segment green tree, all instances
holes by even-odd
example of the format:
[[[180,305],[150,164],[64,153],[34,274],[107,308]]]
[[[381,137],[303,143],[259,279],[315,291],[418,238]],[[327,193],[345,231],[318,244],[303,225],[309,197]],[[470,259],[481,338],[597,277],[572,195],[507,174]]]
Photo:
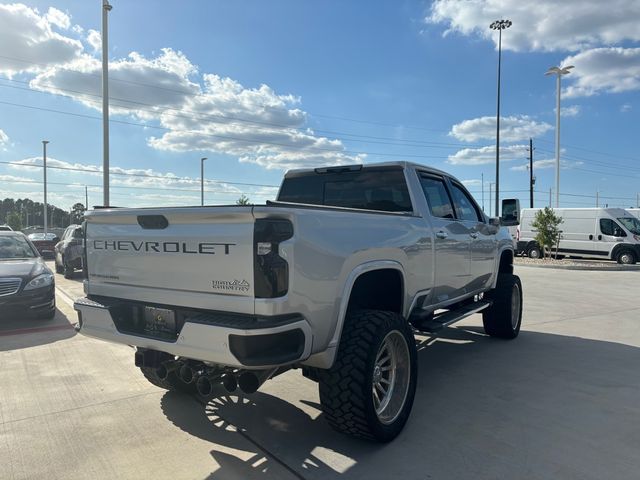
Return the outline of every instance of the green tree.
[[[248,197],[243,194],[242,194],[238,200],[236,201],[236,205],[251,205],[250,200]]]
[[[86,207],[81,203],[77,203],[72,206],[72,209],[70,223],[81,223],[83,219],[84,213],[86,211]]]
[[[552,208],[546,207],[545,208],[537,212],[531,225],[533,229],[537,231],[535,238],[536,242],[541,246],[545,254],[549,253],[551,250],[557,243],[560,237],[560,231],[558,227],[563,221],[562,217],[557,216]]]
[[[16,211],[12,211],[7,215],[6,220],[7,218],[7,223],[13,230],[17,231],[22,229],[22,220],[20,214]]]

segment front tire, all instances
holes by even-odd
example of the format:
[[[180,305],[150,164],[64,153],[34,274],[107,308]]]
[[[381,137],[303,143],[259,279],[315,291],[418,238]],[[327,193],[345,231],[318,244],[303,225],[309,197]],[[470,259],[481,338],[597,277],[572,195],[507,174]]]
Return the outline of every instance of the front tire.
[[[630,265],[635,264],[637,260],[636,259],[634,252],[630,250],[622,250],[617,256],[617,262],[620,264],[626,265]]]
[[[324,414],[331,427],[340,432],[361,438],[382,442],[389,442],[399,434],[408,419],[414,399],[417,381],[417,356],[414,335],[408,323],[401,315],[393,312],[370,310],[360,310],[348,315],[343,330],[336,359],[331,369],[318,371],[320,400]]]
[[[532,259],[537,259],[541,258],[542,254],[541,248],[536,245],[534,245],[527,249],[527,256]]]
[[[498,277],[496,287],[485,295],[485,298],[492,301],[492,305],[483,311],[483,323],[485,332],[489,335],[497,338],[512,339],[517,337],[520,330],[522,319],[522,286],[519,277],[515,275],[502,273]]]
[[[66,263],[64,260],[64,256],[62,259],[63,263],[63,274],[65,279],[72,279],[73,277],[74,272],[74,268]]]

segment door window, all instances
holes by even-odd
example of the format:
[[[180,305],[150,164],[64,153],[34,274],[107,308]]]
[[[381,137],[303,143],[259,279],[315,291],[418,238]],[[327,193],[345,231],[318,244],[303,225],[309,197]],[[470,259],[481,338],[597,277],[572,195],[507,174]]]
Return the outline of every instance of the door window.
[[[600,219],[600,229],[603,235],[607,235],[621,237],[625,237],[626,234],[622,228],[614,221],[610,219],[602,218],[604,219]]]
[[[453,219],[455,218],[452,203],[443,179],[442,178],[427,176],[421,176],[420,180],[422,188],[428,203],[431,214],[435,217]]]
[[[468,195],[459,185],[452,183],[452,195],[456,212],[458,218],[462,220],[475,222],[482,221],[472,199]]]

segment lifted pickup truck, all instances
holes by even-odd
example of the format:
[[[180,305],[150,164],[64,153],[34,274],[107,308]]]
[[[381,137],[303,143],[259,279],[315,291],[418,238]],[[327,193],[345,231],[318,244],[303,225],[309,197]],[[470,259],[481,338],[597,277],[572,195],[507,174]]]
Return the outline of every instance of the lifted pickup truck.
[[[86,297],[75,302],[81,334],[136,347],[135,362],[149,381],[163,388],[210,395],[218,388],[254,393],[264,381],[291,368],[301,368],[304,375],[318,382],[322,410],[331,426],[342,432],[377,441],[390,441],[401,431],[411,411],[418,377],[414,330],[432,334],[471,314],[482,312],[485,331],[491,336],[512,339],[520,332],[523,287],[513,272],[513,242],[498,218],[487,218],[461,183],[446,173],[417,164],[396,162],[372,165],[295,170],[286,174],[276,201],[263,206],[232,206],[93,210],[86,217],[87,278],[85,286]]]

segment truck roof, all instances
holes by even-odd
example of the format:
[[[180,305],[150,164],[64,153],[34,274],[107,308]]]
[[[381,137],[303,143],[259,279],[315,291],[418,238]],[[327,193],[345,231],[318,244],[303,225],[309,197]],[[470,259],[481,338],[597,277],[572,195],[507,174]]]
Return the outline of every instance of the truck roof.
[[[301,174],[320,173],[319,170],[327,168],[350,168],[361,167],[364,169],[375,167],[375,168],[386,167],[399,167],[405,169],[409,168],[425,170],[442,175],[451,176],[451,175],[441,170],[425,165],[407,161],[393,161],[389,162],[384,162],[360,164],[338,165],[328,165],[320,167],[312,168],[291,169],[286,172],[284,178],[291,176],[297,176]]]

